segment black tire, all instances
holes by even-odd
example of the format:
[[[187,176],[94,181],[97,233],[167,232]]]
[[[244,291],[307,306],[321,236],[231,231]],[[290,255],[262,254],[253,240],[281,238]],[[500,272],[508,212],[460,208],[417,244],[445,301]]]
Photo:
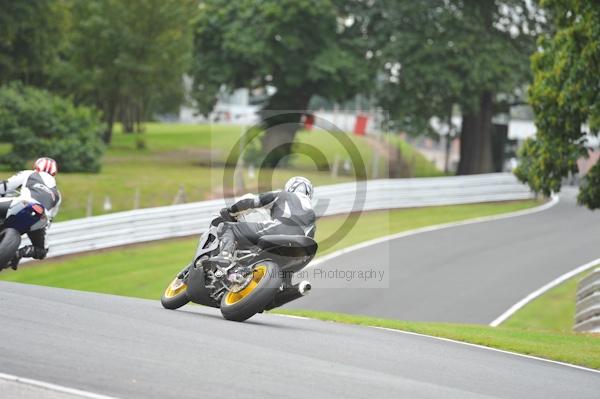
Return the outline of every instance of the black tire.
[[[0,270],[7,267],[8,263],[12,260],[16,253],[18,249],[21,242],[21,235],[16,229],[12,228],[7,228],[0,231]]]
[[[186,271],[187,267],[183,269],[167,287],[163,293],[161,297],[161,303],[163,307],[167,309],[174,310],[179,308],[185,305],[190,302],[190,300],[187,295],[187,284],[184,282],[180,283],[183,284],[175,290],[172,288],[177,281],[180,280],[180,276]]]
[[[262,311],[272,302],[283,281],[278,264],[268,261],[264,261],[257,264],[254,268],[254,275],[255,280],[239,293],[226,293],[221,300],[221,312],[224,318],[228,320],[242,322]]]

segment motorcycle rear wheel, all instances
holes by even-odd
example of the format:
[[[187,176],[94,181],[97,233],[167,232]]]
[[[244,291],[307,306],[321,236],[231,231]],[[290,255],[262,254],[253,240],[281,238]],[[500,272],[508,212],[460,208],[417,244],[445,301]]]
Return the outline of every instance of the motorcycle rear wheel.
[[[15,255],[18,249],[21,242],[21,235],[16,229],[12,228],[7,228],[0,231],[0,270],[7,267],[7,265],[12,259]]]
[[[220,307],[223,317],[228,320],[242,322],[262,311],[272,302],[283,281],[278,264],[268,261],[258,263],[254,268],[252,280],[246,287],[237,293],[231,292],[227,292],[222,298]]]
[[[179,277],[185,272],[185,268],[183,271],[179,273],[175,278],[167,287],[161,297],[161,303],[163,307],[167,309],[174,310],[179,308],[185,305],[190,302],[190,300],[187,295],[187,284]]]

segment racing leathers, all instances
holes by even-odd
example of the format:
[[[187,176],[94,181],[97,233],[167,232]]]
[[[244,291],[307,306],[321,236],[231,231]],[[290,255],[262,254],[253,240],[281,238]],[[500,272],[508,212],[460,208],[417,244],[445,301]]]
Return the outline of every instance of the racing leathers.
[[[220,226],[218,231],[222,245],[221,249],[224,256],[231,255],[238,244],[245,245],[256,244],[261,236],[266,235],[306,235],[314,238],[316,216],[309,198],[302,194],[284,191],[272,191],[241,199],[227,209],[230,214],[234,216],[239,213],[254,208],[270,208],[271,220],[266,222],[223,222]]]
[[[32,198],[39,202],[46,210],[49,221],[50,223],[57,214],[61,203],[61,195],[57,188],[56,181],[54,177],[45,172],[39,172],[27,170],[20,172],[4,181],[0,181],[0,197],[14,197],[23,193],[24,190],[28,190]],[[19,249],[9,264],[15,269],[21,257],[28,257],[38,259],[46,258],[47,250],[45,243],[45,236],[48,225],[44,228],[31,231],[27,233],[32,245],[28,245]],[[4,219],[12,198],[0,198],[0,218]]]

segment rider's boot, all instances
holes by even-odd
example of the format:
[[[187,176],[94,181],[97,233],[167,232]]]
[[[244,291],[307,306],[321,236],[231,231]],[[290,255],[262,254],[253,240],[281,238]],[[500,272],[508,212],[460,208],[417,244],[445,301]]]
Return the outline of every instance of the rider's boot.
[[[227,229],[222,232],[220,239],[221,239],[221,250],[219,254],[210,258],[210,262],[211,261],[222,267],[227,267],[232,263],[233,259],[233,253],[235,249],[235,239],[231,230]]]

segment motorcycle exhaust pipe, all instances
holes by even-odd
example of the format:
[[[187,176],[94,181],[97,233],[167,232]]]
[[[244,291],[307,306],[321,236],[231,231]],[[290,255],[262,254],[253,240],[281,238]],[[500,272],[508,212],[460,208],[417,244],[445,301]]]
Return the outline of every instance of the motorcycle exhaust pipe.
[[[297,284],[278,292],[272,302],[266,307],[265,306],[265,310],[270,310],[283,305],[292,301],[300,298],[308,294],[312,288],[310,282],[306,281],[303,281]]]
[[[298,292],[303,295],[303,296],[308,294],[312,288],[312,287],[309,281],[304,280],[298,284]]]

